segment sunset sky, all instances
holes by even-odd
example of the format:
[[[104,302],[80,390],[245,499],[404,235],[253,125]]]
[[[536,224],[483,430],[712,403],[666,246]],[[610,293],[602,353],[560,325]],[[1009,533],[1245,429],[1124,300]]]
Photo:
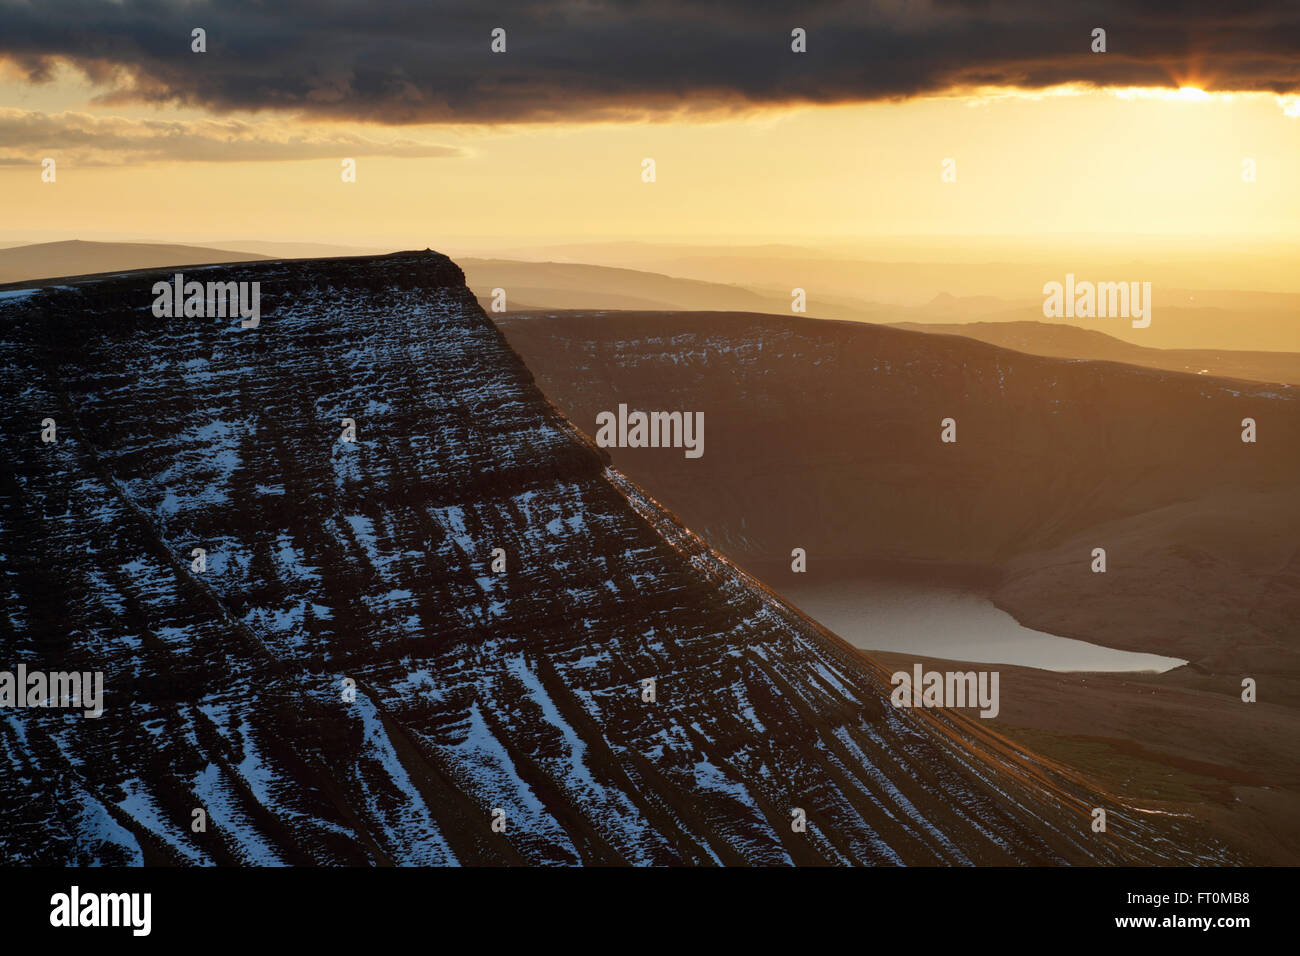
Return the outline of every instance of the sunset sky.
[[[1300,14],[1257,3],[1250,17],[1169,20],[1159,13],[1119,14],[1114,4],[1079,4],[1068,23],[1035,20],[1034,5],[872,4],[873,13],[846,13],[843,5],[813,3],[800,13],[761,11],[725,18],[670,4],[496,4],[492,12],[431,18],[425,36],[400,20],[401,5],[289,4],[274,22],[252,4],[16,3],[0,0],[0,240],[148,238],[196,242],[238,238],[432,246],[634,239],[722,242],[815,242],[891,236],[1178,237],[1207,242],[1295,243],[1300,219]],[[807,53],[791,52],[790,29],[801,24],[808,30]],[[1108,52],[1091,53],[1093,26],[1107,27]],[[193,26],[206,28],[208,53],[190,52]],[[491,53],[491,29],[507,28],[507,52]],[[357,159],[357,183],[340,181],[343,157]],[[57,161],[57,183],[40,182],[44,157]],[[642,183],[642,159],[656,160],[656,182]],[[956,182],[940,179],[946,158],[955,160]],[[1242,180],[1246,159],[1255,161],[1255,182]]]

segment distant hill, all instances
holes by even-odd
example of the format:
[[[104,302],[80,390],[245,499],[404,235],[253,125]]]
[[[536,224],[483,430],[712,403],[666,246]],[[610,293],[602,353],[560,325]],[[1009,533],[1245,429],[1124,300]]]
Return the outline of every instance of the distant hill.
[[[490,300],[492,288],[506,289],[508,311],[518,311],[525,301],[538,309],[742,309],[756,311],[789,311],[789,300],[759,294],[741,287],[680,278],[644,271],[573,263],[533,262],[499,259],[464,258],[459,260],[466,274],[467,285],[481,298]]]
[[[575,263],[465,258],[459,260],[466,274],[467,283],[483,303],[490,301],[492,288],[506,289],[508,313],[571,309],[602,309],[696,311],[743,311],[782,315],[792,315],[791,292],[758,291],[744,286],[705,281],[631,269]],[[806,313],[853,321],[887,321],[898,316],[898,309],[886,310],[863,301],[821,294],[816,288],[806,289]]]
[[[1268,304],[1282,296],[1242,292],[1236,304],[1206,305],[1207,300],[1223,300],[1227,293],[1195,298],[1187,294],[1173,295],[1171,305],[1163,298],[1155,299],[1155,313],[1149,328],[1135,330],[1127,319],[1104,318],[1064,319],[1056,320],[1060,326],[1070,325],[1090,331],[1097,331],[1144,347],[1164,349],[1246,349],[1260,351],[1300,352],[1300,319],[1296,319],[1300,297],[1290,297],[1291,304],[1283,308],[1275,308]],[[980,320],[992,322],[1040,322],[1044,316],[1038,303],[1011,307],[1003,311],[979,316]],[[929,316],[917,316],[927,322]]]
[[[375,247],[343,245],[327,243],[280,241],[266,241],[251,239],[231,239],[212,242],[209,247],[224,250],[245,250],[276,259],[301,258],[324,258],[384,254],[398,251],[402,246],[396,245]]]
[[[1146,348],[1122,341],[1104,333],[1069,325],[1027,321],[1002,322],[930,323],[893,323],[892,327],[912,331],[957,335],[1025,353],[1049,357],[1114,361],[1150,368],[1244,379],[1263,382],[1300,384],[1300,353],[1198,349],[1168,349]]]
[[[911,272],[900,263],[857,263],[857,271],[817,263],[768,260],[741,265],[735,257],[706,262],[717,281],[701,279],[708,271],[698,262],[664,262],[661,272],[602,265],[478,258],[461,258],[470,288],[484,301],[494,287],[506,289],[508,312],[578,309],[610,309],[656,311],[740,311],[792,316],[792,289],[804,289],[807,317],[888,324],[925,331],[947,331],[982,338],[958,329],[956,323],[1032,324],[1042,319],[1042,296],[1012,299],[983,294],[957,296],[943,291],[916,305],[888,304],[888,297],[898,292],[886,283]],[[1041,325],[1096,333],[1142,350],[1126,354],[1138,355],[1153,349],[1277,351],[1300,354],[1299,296],[1274,292],[1198,290],[1160,286],[1151,327],[1134,330],[1128,320],[1108,318],[1062,320]],[[969,264],[926,265],[924,282],[953,281],[960,287],[970,268]],[[1145,366],[1229,375],[1244,374],[1227,367],[1197,365],[1192,355],[1182,364],[1147,361],[1134,362]],[[1263,380],[1291,381],[1294,367],[1289,358],[1276,365],[1248,360],[1246,367],[1263,369]],[[1025,351],[1076,358],[1102,358],[1094,352],[1097,339],[1063,337],[1058,341],[1084,347],[1082,353]]]
[[[6,283],[170,266],[264,260],[267,256],[249,252],[173,244],[102,242],[72,240],[18,246],[0,250],[0,283]]]

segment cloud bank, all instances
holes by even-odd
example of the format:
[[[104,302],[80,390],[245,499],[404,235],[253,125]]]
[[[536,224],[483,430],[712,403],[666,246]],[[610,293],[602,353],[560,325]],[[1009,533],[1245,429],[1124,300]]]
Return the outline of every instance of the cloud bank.
[[[708,4],[678,0],[462,0],[426,3],[321,0],[182,2],[159,0],[0,0],[0,56],[32,82],[50,78],[60,63],[72,64],[101,86],[103,103],[170,103],[220,113],[256,110],[286,111],[308,118],[404,124],[599,120],[798,104],[889,100],[978,87],[1038,89],[1069,83],[1113,87],[1194,85],[1209,90],[1300,93],[1300,3],[1255,1],[1166,3],[1149,0],[1052,4],[1028,0],[888,0],[882,3],[812,2],[796,5],[766,0],[720,0]],[[807,30],[807,53],[791,52],[791,29]],[[206,30],[207,53],[191,53],[191,29]],[[1092,30],[1107,31],[1107,53],[1091,53]],[[491,52],[493,29],[506,30],[506,53]]]

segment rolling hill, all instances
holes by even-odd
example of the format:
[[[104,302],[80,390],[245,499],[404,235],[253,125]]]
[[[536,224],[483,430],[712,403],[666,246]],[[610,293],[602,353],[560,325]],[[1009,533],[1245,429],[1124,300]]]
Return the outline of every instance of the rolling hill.
[[[75,277],[110,272],[158,267],[260,260],[268,257],[259,254],[204,247],[155,243],[96,242],[71,240],[17,246],[0,250],[0,283],[24,282],[59,277]]]
[[[1300,353],[1292,352],[1144,348],[1094,330],[1081,329],[1076,326],[1041,322],[993,322],[975,321],[962,323],[892,323],[894,327],[912,331],[963,336],[1020,352],[1050,357],[1119,362],[1142,367],[1271,383],[1300,384]]]

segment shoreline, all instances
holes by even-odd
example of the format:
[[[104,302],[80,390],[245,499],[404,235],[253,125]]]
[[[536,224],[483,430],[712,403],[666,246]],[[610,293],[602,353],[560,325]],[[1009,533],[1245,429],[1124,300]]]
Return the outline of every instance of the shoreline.
[[[1281,696],[1266,703],[1242,704],[1235,675],[1216,675],[1192,662],[1163,671],[1057,671],[1017,664],[995,664],[1002,675],[1001,712],[987,724],[1030,750],[1078,770],[1121,799],[1166,801],[1210,829],[1227,845],[1260,865],[1300,865],[1300,712]],[[1023,627],[1113,650],[1157,654],[1157,650],[1124,648],[1033,627],[994,600],[994,592],[1004,577],[1000,570],[980,565],[882,559],[818,559],[809,561],[820,584],[850,583],[856,578],[976,592]],[[973,663],[957,658],[860,648],[786,595],[794,576],[787,561],[748,561],[740,566],[787,602],[842,639],[857,653],[892,672],[921,663],[927,668],[946,671]],[[1290,830],[1277,828],[1278,818],[1296,821]],[[1204,728],[1193,737],[1185,733],[1191,725]],[[1261,737],[1261,722],[1270,729]]]

